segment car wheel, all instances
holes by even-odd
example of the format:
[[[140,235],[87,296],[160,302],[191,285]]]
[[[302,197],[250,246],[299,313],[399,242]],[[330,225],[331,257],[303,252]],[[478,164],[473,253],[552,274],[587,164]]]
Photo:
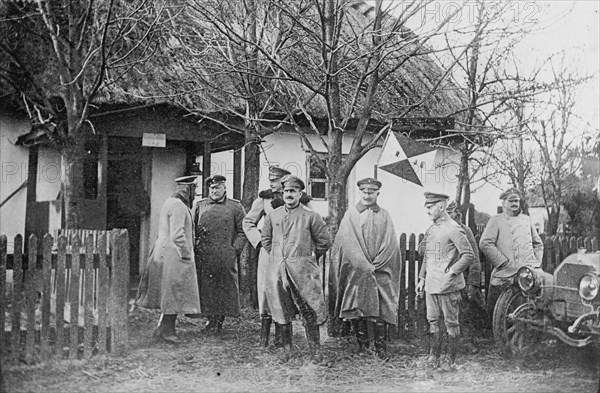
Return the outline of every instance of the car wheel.
[[[507,318],[517,307],[525,303],[526,299],[520,291],[512,287],[508,287],[499,297],[495,306],[493,314],[493,331],[495,342],[502,346],[506,346],[509,345],[516,328],[515,324],[509,321]],[[509,339],[509,332],[511,336]]]
[[[533,355],[540,349],[540,344],[542,340],[543,333],[538,330],[523,323],[513,323],[507,330],[508,349],[512,355],[520,356]],[[525,303],[512,312],[516,318],[523,318],[529,320],[537,320],[541,319],[537,312],[531,304]]]

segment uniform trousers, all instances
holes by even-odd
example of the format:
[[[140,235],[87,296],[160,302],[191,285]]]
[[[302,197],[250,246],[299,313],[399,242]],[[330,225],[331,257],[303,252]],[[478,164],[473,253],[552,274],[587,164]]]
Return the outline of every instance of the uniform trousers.
[[[439,324],[442,317],[444,318],[444,322],[449,336],[456,337],[460,335],[459,313],[461,298],[460,290],[448,293],[440,294],[431,294],[426,291],[427,318],[430,328],[430,333],[436,333],[440,331],[440,327]]]

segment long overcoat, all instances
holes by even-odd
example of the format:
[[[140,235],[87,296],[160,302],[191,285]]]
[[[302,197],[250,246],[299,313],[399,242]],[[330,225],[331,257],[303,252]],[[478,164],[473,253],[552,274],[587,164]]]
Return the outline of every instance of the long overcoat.
[[[287,210],[285,206],[279,207],[266,216],[262,231],[261,241],[263,246],[268,253],[268,261],[266,287],[266,292],[273,320],[278,323],[283,324],[291,322],[300,303],[316,314],[316,324],[322,324],[327,318],[322,282],[321,271],[315,254],[323,254],[327,251],[331,244],[326,225],[320,215],[301,203],[297,208]]]
[[[392,324],[397,324],[397,313],[399,297],[401,268],[401,257],[397,239],[391,218],[388,212],[377,205],[367,208],[359,203],[357,207],[348,209],[341,223],[333,245],[329,279],[329,289],[330,311],[337,317],[344,319],[352,319],[362,317],[378,318]]]
[[[250,244],[256,249],[261,241],[261,231],[258,224],[261,220],[265,216],[273,211],[275,206],[283,204],[283,200],[280,193],[274,193],[270,190],[264,190],[259,193],[259,197],[253,201],[251,208],[243,219],[243,229]],[[266,281],[269,256],[262,246],[259,251],[257,269],[257,294],[259,311],[260,315],[270,315],[271,313],[266,294]],[[310,199],[304,192],[300,202],[310,208]]]
[[[272,202],[274,198],[268,198],[258,197],[253,203],[251,208],[243,220],[243,229],[249,242],[255,249],[261,241],[261,233],[257,225],[263,217],[273,211]],[[266,271],[268,264],[268,253],[261,247],[259,251],[257,269],[257,294],[259,311],[260,315],[269,315],[271,314],[266,295],[265,282],[266,284]]]
[[[246,242],[246,237],[242,228],[242,221],[245,215],[245,211],[239,201],[227,198],[220,201],[214,201],[208,197],[197,202],[194,206],[192,214],[195,226],[196,244],[196,258],[202,313],[206,315],[223,315],[237,317],[240,313],[240,306],[238,272],[238,257],[241,253]]]
[[[179,198],[169,196],[162,206],[159,219],[158,236],[155,242],[141,279],[136,300],[136,304],[141,307],[153,309],[160,309],[163,314],[200,314],[200,302],[194,255],[194,234],[191,211]]]

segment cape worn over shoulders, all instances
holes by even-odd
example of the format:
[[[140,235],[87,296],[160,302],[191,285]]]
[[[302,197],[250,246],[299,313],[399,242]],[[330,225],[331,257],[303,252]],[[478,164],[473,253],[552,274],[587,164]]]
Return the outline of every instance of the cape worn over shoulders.
[[[373,219],[361,224],[361,215],[355,207],[348,210],[341,223],[334,242],[332,253],[329,280],[329,308],[332,317],[379,317],[392,324],[397,324],[397,305],[399,293],[399,282],[401,265],[399,248],[393,225],[388,212],[382,209],[377,213],[373,214]],[[364,232],[362,225],[366,225]]]

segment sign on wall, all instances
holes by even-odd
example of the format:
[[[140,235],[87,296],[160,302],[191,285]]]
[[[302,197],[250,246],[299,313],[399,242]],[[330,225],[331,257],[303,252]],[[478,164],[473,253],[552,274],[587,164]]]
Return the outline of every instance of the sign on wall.
[[[144,133],[143,132],[142,145],[142,146],[151,147],[166,147],[166,134]]]

